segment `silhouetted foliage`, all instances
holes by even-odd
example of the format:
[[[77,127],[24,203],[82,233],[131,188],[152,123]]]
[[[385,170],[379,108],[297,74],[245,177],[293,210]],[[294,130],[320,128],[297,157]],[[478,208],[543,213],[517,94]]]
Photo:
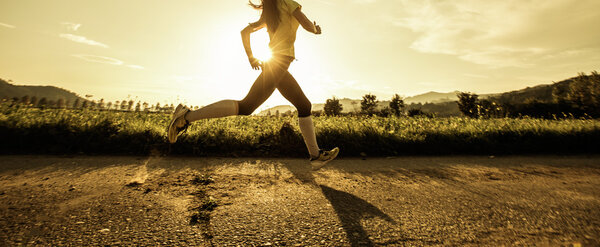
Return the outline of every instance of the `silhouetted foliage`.
[[[490,98],[490,102],[495,102],[497,106],[491,106],[482,100],[479,104],[479,113],[485,117],[486,112],[491,117],[521,117],[526,116],[540,118],[556,119],[557,118],[578,118],[582,117],[587,118],[591,117],[596,118],[600,117],[600,100],[598,95],[600,95],[600,77],[595,70],[589,75],[582,73],[575,77],[558,82],[551,85],[542,85],[506,93]]]
[[[41,107],[47,106],[48,102],[46,98],[44,97],[42,98],[41,98],[39,102],[39,106],[43,106]]]
[[[319,110],[317,111],[312,111],[311,114],[312,116],[317,117],[324,116],[324,114],[325,116],[324,111]]]
[[[600,75],[597,71],[593,71],[589,76],[584,73],[580,73],[579,76],[574,78],[571,83],[569,83],[567,87],[556,88],[553,92],[555,102],[569,105],[573,108],[580,112],[586,113],[591,116],[600,117]]]
[[[435,113],[435,117],[452,117],[463,116],[458,107],[457,101],[449,101],[451,102],[433,103],[427,103],[423,104],[419,103],[415,103],[411,104],[406,107],[407,110],[415,109],[419,109],[425,112]]]
[[[496,102],[491,100],[485,99],[477,101],[477,112],[480,117],[488,118],[497,117],[504,117],[505,113],[502,106]]]
[[[283,156],[304,157],[307,153],[299,130],[293,123],[282,127],[282,122],[294,123],[296,117],[272,118],[254,116],[216,119],[197,124],[181,136],[176,144],[168,144],[165,140],[165,127],[172,114],[158,113],[112,112],[108,111],[23,108],[6,100],[0,104],[0,115],[7,116],[0,119],[0,135],[11,142],[0,142],[0,153],[5,154],[25,153],[36,154],[127,154],[146,155],[157,152],[163,154],[245,156],[249,157],[262,156],[278,157]],[[342,156],[354,156],[363,152],[373,156],[451,154],[473,154],[590,153],[597,154],[600,150],[600,125],[598,120],[565,119],[561,121],[530,119],[507,119],[429,118],[392,118],[355,116],[333,117],[314,117],[315,124],[319,129],[316,136],[321,146],[340,146]]]
[[[390,107],[387,106],[385,107],[379,111],[377,115],[383,117],[389,117],[393,115],[392,111]]]
[[[367,94],[362,97],[361,105],[361,109],[362,113],[369,115],[371,115],[376,114],[378,101],[376,96],[372,94]]]
[[[421,116],[431,118],[435,117],[434,116],[434,114],[425,112],[420,109],[410,109],[407,114],[410,117],[417,117]]]
[[[487,105],[482,101],[480,107],[481,112],[496,108],[495,112],[492,112],[491,116],[520,117],[527,116],[531,117],[552,119],[563,118],[588,118],[592,117],[596,118],[600,117],[600,100],[598,95],[600,95],[600,77],[595,70],[589,76],[584,73],[580,73],[577,77],[572,78],[550,85],[537,86],[533,88],[528,88],[520,91],[503,94],[492,99],[497,105],[496,107]],[[498,105],[501,109],[497,109]]]
[[[392,98],[391,102],[389,103],[390,113],[396,116],[400,116],[403,112],[405,107],[404,100],[397,94],[395,94]]]
[[[132,111],[134,103],[134,102],[133,100],[129,100],[127,104],[127,109],[128,111]]]
[[[66,106],[65,100],[61,98],[57,101],[56,106],[59,108],[65,108]]]
[[[21,98],[21,103],[25,105],[29,105],[30,103],[30,99],[28,95],[26,95]]]
[[[340,114],[343,109],[342,105],[340,104],[339,99],[338,99],[334,97],[331,99],[327,99],[325,104],[324,107],[324,113],[329,116],[336,116],[340,115]]]
[[[459,99],[458,104],[458,106],[460,110],[465,116],[473,118],[477,118],[479,116],[478,103],[478,95],[473,93],[463,92],[462,92],[457,95]]]
[[[56,87],[52,86],[41,86],[19,85],[13,85],[11,80],[6,80],[0,79],[0,99],[11,99],[16,98],[20,99],[14,103],[17,103],[37,107],[37,105],[32,104],[32,97],[36,96],[38,99],[44,97],[47,99],[47,103],[51,100],[56,101],[60,98],[67,100],[74,100],[79,97],[74,93],[61,88]],[[30,100],[28,102],[22,101],[27,98]]]
[[[34,97],[31,97],[30,104],[34,107],[36,107],[38,104],[38,98],[36,96],[32,96]]]

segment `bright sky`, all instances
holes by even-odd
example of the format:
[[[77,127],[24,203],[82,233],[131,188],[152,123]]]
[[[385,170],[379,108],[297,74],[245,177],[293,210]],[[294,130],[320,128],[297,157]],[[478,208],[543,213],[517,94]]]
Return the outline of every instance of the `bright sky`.
[[[324,34],[317,36],[299,30],[296,46],[296,59],[290,69],[311,101],[318,104],[331,96],[357,98],[370,92],[386,100],[396,93],[407,96],[433,91],[444,92],[456,90],[484,93],[502,92],[567,78],[582,72],[600,70],[600,33],[597,29],[600,19],[600,0],[298,0],[307,16],[321,25]],[[245,0],[208,1],[188,0],[169,1],[157,0],[0,0],[0,77],[28,85],[53,85],[73,91],[81,95],[92,94],[95,99],[120,100],[129,97],[149,102],[174,103],[179,101],[194,105],[206,105],[220,99],[242,99],[259,73],[251,69],[244,54],[239,31],[249,23],[258,19],[259,13],[248,6]],[[264,50],[269,39],[265,31],[253,35],[253,49]],[[275,93],[261,108],[288,103],[279,94]]]

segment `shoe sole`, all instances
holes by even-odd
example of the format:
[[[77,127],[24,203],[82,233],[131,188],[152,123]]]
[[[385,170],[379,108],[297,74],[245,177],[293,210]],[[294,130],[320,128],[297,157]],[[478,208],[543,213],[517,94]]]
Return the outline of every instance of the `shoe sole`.
[[[335,153],[332,157],[332,158],[326,161],[324,161],[318,165],[313,166],[313,169],[311,170],[315,171],[319,170],[335,159],[339,153],[339,148],[337,148],[333,149],[337,151]]]
[[[173,112],[172,117],[173,119],[175,116],[175,115],[178,111],[184,107],[184,105],[180,104],[178,104],[178,105]]]
[[[173,117],[170,123],[167,131],[168,137],[169,142],[172,144],[176,142],[177,140],[177,134],[179,133],[172,134],[172,130],[177,119],[178,119],[182,116],[187,112],[183,106],[181,107],[178,106],[176,110],[173,114]]]

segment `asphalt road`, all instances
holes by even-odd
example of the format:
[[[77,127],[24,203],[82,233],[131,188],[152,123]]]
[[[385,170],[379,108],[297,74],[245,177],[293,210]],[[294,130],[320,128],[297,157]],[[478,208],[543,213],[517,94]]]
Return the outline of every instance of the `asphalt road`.
[[[0,156],[0,245],[182,245],[205,246],[356,246],[508,245],[600,246],[600,160],[598,156],[434,157],[406,157],[366,159],[340,159],[318,172],[311,172],[306,160],[291,159],[130,157]]]

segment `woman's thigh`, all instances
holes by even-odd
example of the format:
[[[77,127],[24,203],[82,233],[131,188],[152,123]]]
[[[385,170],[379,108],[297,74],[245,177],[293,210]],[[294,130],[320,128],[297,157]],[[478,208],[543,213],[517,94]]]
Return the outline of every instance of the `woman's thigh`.
[[[275,83],[266,76],[264,71],[256,80],[253,84],[245,98],[238,102],[239,111],[238,115],[250,115],[257,108],[268,99],[275,89]]]
[[[265,64],[261,74],[254,83],[245,98],[239,102],[239,115],[249,115],[272,95],[273,91],[278,87],[279,82],[285,78],[288,73],[287,70],[293,58],[287,57],[275,57],[270,61]]]
[[[282,78],[279,82],[277,88],[284,97],[291,103],[295,106],[298,111],[299,117],[306,117],[311,115],[311,103],[305,95],[301,88],[295,79],[290,73],[286,71]]]

